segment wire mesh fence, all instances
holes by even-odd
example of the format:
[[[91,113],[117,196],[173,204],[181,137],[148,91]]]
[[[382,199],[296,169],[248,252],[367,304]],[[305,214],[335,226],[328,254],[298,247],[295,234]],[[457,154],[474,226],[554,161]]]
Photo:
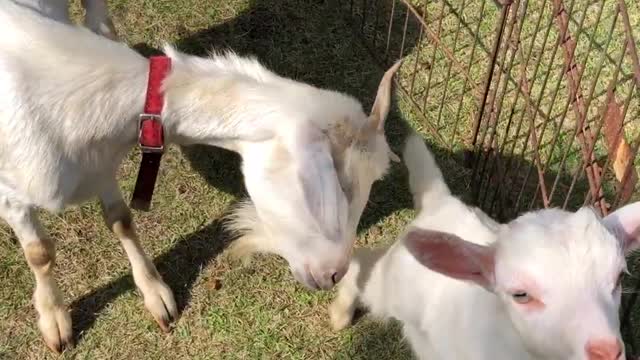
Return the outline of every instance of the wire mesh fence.
[[[640,4],[621,0],[432,0],[350,0],[343,3],[353,25],[374,57],[385,67],[401,57],[405,59],[397,84],[403,100],[410,104],[410,111],[434,142],[446,149],[465,153],[464,163],[471,171],[471,194],[476,204],[497,219],[507,220],[526,210],[544,207],[576,208],[590,204],[603,215],[632,200],[638,200],[638,148],[640,144],[640,67],[637,48],[640,25]],[[630,353],[640,354],[640,303],[637,298],[640,281],[629,278],[626,284],[634,290],[622,299],[622,329]],[[628,264],[634,275],[640,273],[637,259]]]

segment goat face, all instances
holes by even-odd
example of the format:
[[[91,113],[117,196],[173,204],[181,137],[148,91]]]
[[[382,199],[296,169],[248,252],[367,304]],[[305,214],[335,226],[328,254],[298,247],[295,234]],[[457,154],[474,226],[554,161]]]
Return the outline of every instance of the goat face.
[[[494,293],[499,299],[503,311],[515,329],[519,339],[533,356],[546,359],[615,360],[624,359],[624,349],[620,334],[618,313],[621,295],[620,277],[626,269],[625,254],[638,247],[638,230],[640,223],[640,202],[622,208],[601,220],[590,208],[583,208],[575,213],[554,209],[549,209],[525,214],[500,229],[499,239],[494,245],[488,246],[467,242],[451,234],[420,230],[409,232],[406,245],[418,261],[432,270],[457,279],[471,281]]]
[[[495,281],[495,291],[503,302],[511,320],[529,351],[543,358],[558,359],[619,360],[623,355],[623,345],[620,337],[618,312],[620,304],[621,290],[620,279],[626,265],[622,238],[613,235],[619,231],[607,226],[608,220],[603,221],[589,208],[584,208],[574,213],[552,209],[526,214],[508,225],[497,250]]]
[[[400,64],[396,64],[383,76],[371,115],[366,116],[360,104],[341,94],[333,93],[334,100],[331,118],[307,122],[289,129],[278,141],[262,142],[243,145],[243,172],[251,203],[243,203],[231,218],[230,227],[244,234],[234,242],[230,251],[238,257],[255,252],[275,253],[286,259],[295,278],[310,289],[329,289],[340,280],[347,270],[359,220],[366,205],[373,182],[383,176],[389,166],[390,159],[397,159],[388,146],[383,131],[384,120],[389,112],[391,79]]]

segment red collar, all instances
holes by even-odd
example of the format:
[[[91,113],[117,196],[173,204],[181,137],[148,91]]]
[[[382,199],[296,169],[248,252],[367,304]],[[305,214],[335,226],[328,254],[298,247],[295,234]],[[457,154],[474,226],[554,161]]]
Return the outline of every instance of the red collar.
[[[171,58],[164,56],[154,56],[149,58],[149,68],[148,83],[144,108],[144,112],[140,114],[138,125],[138,140],[142,153],[142,158],[130,206],[134,209],[148,211],[150,206],[161,158],[164,151],[164,135],[161,114],[164,103],[164,95],[161,90],[162,84],[171,67]]]

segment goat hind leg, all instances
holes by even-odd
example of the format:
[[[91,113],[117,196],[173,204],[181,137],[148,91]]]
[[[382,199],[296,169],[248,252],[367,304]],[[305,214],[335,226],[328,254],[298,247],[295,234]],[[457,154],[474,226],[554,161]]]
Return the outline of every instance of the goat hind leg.
[[[63,296],[58,287],[54,276],[55,254],[55,244],[47,235],[41,225],[34,209],[4,198],[0,197],[0,217],[4,218],[15,233],[23,249],[27,262],[35,277],[36,287],[33,296],[34,306],[38,314],[38,325],[47,346],[53,351],[58,353],[73,346],[73,338],[71,317],[64,303]]]
[[[131,213],[124,201],[115,180],[109,190],[100,195],[100,201],[106,226],[114,232],[119,239],[128,257],[132,270],[134,281],[143,296],[145,306],[150,312],[163,331],[168,332],[170,328],[170,323],[178,317],[177,307],[171,290],[162,279],[156,268],[144,251],[139,243]]]
[[[85,16],[85,26],[94,32],[107,38],[118,41],[118,37],[113,23],[109,14],[106,2],[108,0],[82,0],[82,5],[85,9],[86,13]]]

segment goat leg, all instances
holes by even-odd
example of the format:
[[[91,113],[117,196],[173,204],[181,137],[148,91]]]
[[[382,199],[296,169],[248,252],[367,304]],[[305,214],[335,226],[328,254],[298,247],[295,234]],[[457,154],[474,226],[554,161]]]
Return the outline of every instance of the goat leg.
[[[115,179],[109,189],[100,195],[100,201],[106,226],[114,232],[119,239],[131,265],[134,281],[143,296],[145,306],[150,312],[163,331],[167,333],[170,329],[170,323],[178,318],[178,312],[172,291],[163,280],[152,262],[146,254],[139,243],[131,213],[124,201]]]

